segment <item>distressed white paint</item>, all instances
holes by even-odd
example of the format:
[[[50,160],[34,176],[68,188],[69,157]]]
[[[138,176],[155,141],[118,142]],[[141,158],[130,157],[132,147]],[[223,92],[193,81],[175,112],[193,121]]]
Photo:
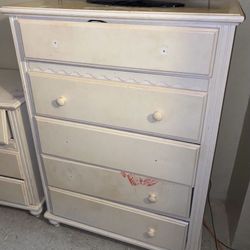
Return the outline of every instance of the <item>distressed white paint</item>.
[[[192,191],[192,187],[175,183],[169,182],[154,178],[117,170],[98,167],[92,165],[79,163],[67,160],[44,155],[43,156],[43,160],[49,185],[55,187],[93,196],[106,199],[112,201],[130,205],[131,206],[137,207],[160,214],[180,216],[188,219],[189,215]],[[155,197],[155,199],[150,198]]]
[[[36,111],[37,115],[42,115],[61,118],[61,119],[74,120],[116,127],[123,129],[139,131],[147,133],[156,134],[162,137],[171,137],[189,141],[199,142],[201,135],[206,104],[206,93],[196,91],[196,92],[187,91],[141,85],[126,83],[121,83],[114,81],[100,80],[96,80],[85,78],[61,76],[48,74],[30,72],[31,87]],[[153,117],[156,112],[160,113],[162,117],[159,121]],[[58,103],[58,101],[63,100],[63,102]]]
[[[59,9],[57,1],[45,2],[39,1],[34,4],[28,4],[15,7],[7,7],[2,10],[11,15],[10,19],[26,98],[41,172],[46,196],[48,210],[44,216],[55,224],[60,222],[85,229],[151,249],[177,249],[198,250],[204,208],[216,141],[227,75],[234,35],[235,26],[244,19],[239,6],[235,1],[212,1],[212,8],[208,11],[204,9],[183,9],[166,12],[158,11],[134,11],[94,10],[78,9],[79,5],[74,5],[74,1],[65,2],[66,6],[75,6],[70,9]],[[50,114],[51,118],[38,117],[36,113],[30,79],[27,72],[33,71],[30,66],[35,61],[41,65],[42,71],[54,63],[57,69],[66,64],[65,69],[76,67],[85,67],[85,72],[93,67],[98,75],[98,68],[108,70],[125,72],[128,80],[130,74],[136,73],[151,74],[151,80],[155,74],[167,76],[170,82],[172,76],[176,84],[176,79],[205,79],[208,83],[208,88],[201,89],[207,92],[207,102],[203,128],[201,136],[200,145],[191,144],[162,138],[155,132],[148,136],[133,132],[118,131],[116,127],[112,125],[108,128],[102,128],[98,123],[94,126],[83,124],[85,120],[76,118],[75,122],[66,121],[72,113],[62,114],[59,121],[55,114]],[[129,171],[147,176],[194,185],[194,189],[191,212],[188,224],[187,244],[179,244],[186,239],[186,234],[179,234],[174,228],[169,232],[173,234],[170,240],[164,229],[160,230],[161,239],[157,239],[152,243],[143,240],[141,236],[145,230],[140,226],[147,222],[146,216],[135,229],[140,233],[136,236],[121,230],[109,221],[93,218],[90,207],[106,210],[106,214],[121,214],[128,216],[125,222],[140,220],[140,216],[127,204],[122,206],[115,202],[111,202],[76,193],[72,186],[60,186],[61,189],[48,188],[47,177],[41,157],[41,153],[50,154],[80,162],[94,164],[104,167],[109,171],[117,169],[122,170],[129,168]],[[104,29],[112,36],[112,27],[120,27],[124,29],[126,39],[130,40],[131,29],[142,30],[151,33],[151,28],[156,33],[160,31],[169,30],[182,31],[173,33],[179,38],[188,30],[192,33],[208,30],[216,33],[212,46],[210,38],[204,45],[203,50],[211,65],[203,64],[203,70],[199,67],[192,69],[192,65],[185,65],[180,62],[170,67],[170,63],[150,65],[150,58],[155,63],[159,50],[150,51],[150,57],[142,57],[144,53],[134,53],[134,63],[129,68],[130,58],[124,54],[125,62],[118,58],[103,58],[97,57],[93,50],[85,51],[88,56],[88,61],[84,61],[81,51],[85,49],[84,40],[80,47],[76,40],[71,39],[69,44],[61,49],[60,45],[69,40],[69,36],[60,32],[58,38],[54,38],[56,32],[51,33],[48,23],[57,24],[63,30],[67,30],[78,37],[83,36],[77,33],[85,27],[96,27],[101,30],[101,34],[105,34]],[[36,40],[42,47],[41,51],[36,51],[34,45],[30,45],[26,38],[32,36],[33,31],[38,34],[35,28],[46,25],[44,41]],[[164,220],[170,220],[171,227],[185,223],[181,220],[174,220],[169,216],[157,217],[156,213],[150,213],[155,224],[158,225],[158,218],[164,224]],[[196,66],[197,53],[178,54],[174,48],[175,55],[187,59],[186,63],[193,62]],[[193,154],[192,158],[186,159],[188,154],[181,152],[178,155],[175,151],[178,145],[187,152],[199,152],[198,158]],[[151,171],[154,157],[164,160],[159,163],[160,171]],[[87,19],[103,19],[110,23],[94,24],[86,24]],[[66,107],[67,101],[63,96],[59,96],[58,103]],[[142,47],[148,52],[148,45],[155,43],[144,38],[146,42]],[[125,43],[118,38],[113,40],[115,49],[119,48],[118,42]],[[19,20],[22,24],[22,29],[25,33],[25,39],[22,40]],[[154,236],[157,228],[150,228],[149,235]],[[196,89],[194,84],[190,83],[192,91],[201,91],[200,87]],[[190,52],[197,46],[198,54],[200,43],[195,42]],[[170,172],[163,172],[163,165],[170,169],[175,166]],[[184,84],[178,81],[178,88],[186,88]],[[180,166],[178,173],[172,172],[176,166]],[[162,41],[158,47],[153,44],[152,48],[162,48]],[[198,166],[195,172],[193,166],[197,160]],[[82,204],[86,205],[84,214],[81,210]],[[103,45],[106,53],[111,48]],[[157,34],[158,40],[163,41],[161,35]],[[187,40],[187,44],[191,41],[188,36],[184,36]],[[60,73],[52,72],[58,78]],[[53,38],[54,43],[46,43]],[[73,193],[62,189],[72,189]],[[135,213],[135,219],[131,213],[132,209]],[[122,80],[116,85],[127,82]],[[71,212],[71,207],[78,212]],[[147,213],[141,209],[140,214]],[[46,44],[54,46],[46,48]],[[166,157],[170,157],[170,161],[166,161]],[[135,86],[130,82],[131,89]],[[86,4],[83,0],[82,7]],[[90,46],[90,40],[86,45]],[[86,85],[82,84],[83,90]],[[70,52],[65,51],[66,47]],[[165,54],[160,55],[165,58]]]
[[[21,162],[19,153],[11,150],[1,149],[0,147],[0,176],[6,176],[15,178],[20,179],[22,179],[21,169],[20,168]]]
[[[27,205],[28,205],[27,202],[25,194],[25,190],[24,181],[16,179],[9,178],[0,176],[0,203],[1,205],[1,201],[10,202],[14,204]]]
[[[193,185],[198,156],[200,147],[198,145],[178,142],[150,136],[146,136],[137,134],[92,126],[45,118],[36,117],[39,132],[40,144],[42,153],[70,159],[106,167],[133,172],[144,175],[171,181],[187,185]]]
[[[185,244],[185,235],[186,237],[188,223],[179,221],[165,217],[146,212],[120,205],[115,205],[112,203],[91,197],[69,192],[54,188],[50,188],[51,198],[52,198],[54,214],[79,222],[109,231],[114,233],[119,234],[147,243],[156,247],[177,250],[182,250]],[[148,230],[152,228],[156,234],[152,237],[148,234]],[[71,205],[75,203],[75,207]],[[115,221],[120,223],[112,223]]]
[[[217,29],[172,27],[143,25],[116,24],[104,25],[101,23],[91,23],[39,20],[19,19],[19,23],[22,35],[25,57],[30,58],[80,63],[95,65],[103,65],[127,68],[132,68],[158,71],[156,70],[191,74],[210,75],[212,69],[217,33]]]

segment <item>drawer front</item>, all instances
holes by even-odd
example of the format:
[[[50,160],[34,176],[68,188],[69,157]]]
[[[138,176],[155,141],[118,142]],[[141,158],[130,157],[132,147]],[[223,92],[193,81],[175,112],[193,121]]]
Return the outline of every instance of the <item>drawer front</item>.
[[[50,186],[83,194],[89,195],[141,208],[163,214],[171,214],[183,217],[187,217],[189,216],[192,188],[187,186],[177,184],[143,176],[136,175],[129,172],[112,170],[74,162],[47,156],[43,156],[43,160],[45,168],[48,184]]]
[[[18,153],[13,151],[0,149],[0,175],[9,177],[18,178],[20,179],[21,177],[20,169],[21,167],[20,157]]]
[[[108,126],[114,126],[127,129],[157,134],[163,137],[173,137],[196,142],[200,142],[206,103],[206,93],[145,86],[122,83],[100,80],[95,80],[84,78],[69,77],[47,74],[36,73],[32,72],[30,75],[34,101],[37,114],[47,115],[57,117],[94,123],[102,124]]]
[[[138,69],[175,72],[187,74],[194,74],[207,75],[211,74],[217,39],[217,29],[182,27],[174,27],[142,25],[115,24],[93,23],[73,22],[49,20],[35,20],[19,19],[24,48],[25,56],[29,58],[41,59],[106,66]]]
[[[114,233],[127,237],[128,237],[159,247],[170,250],[183,250],[185,243],[187,231],[187,223],[156,215],[139,210],[123,206],[82,195],[54,188],[50,188],[50,192],[53,209],[53,214],[78,222]]]
[[[5,110],[0,110],[0,145],[2,144],[7,145],[5,144],[9,144],[9,135],[8,128],[7,115]]]
[[[2,201],[7,202],[14,203],[22,205],[25,205],[26,203],[24,196],[25,196],[24,193],[25,188],[24,186],[24,182],[20,180],[16,180],[11,178],[8,178],[0,176],[0,202]]]
[[[69,122],[62,121],[45,118],[37,117],[37,121],[40,138],[41,147],[43,153],[101,166],[109,167],[115,169],[133,172],[139,174],[167,180],[188,185],[193,185],[199,150],[199,146],[191,144],[178,142],[149,136],[136,135],[136,134],[91,126]]]

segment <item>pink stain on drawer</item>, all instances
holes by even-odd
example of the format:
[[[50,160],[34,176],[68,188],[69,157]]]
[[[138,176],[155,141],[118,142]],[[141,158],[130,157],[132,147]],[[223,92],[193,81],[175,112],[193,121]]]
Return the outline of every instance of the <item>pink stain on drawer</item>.
[[[142,185],[147,186],[149,186],[147,187],[152,186],[158,183],[159,181],[155,179],[151,178],[148,178],[135,175],[135,174],[124,171],[121,171],[121,174],[123,177],[128,179],[130,184],[133,186]]]

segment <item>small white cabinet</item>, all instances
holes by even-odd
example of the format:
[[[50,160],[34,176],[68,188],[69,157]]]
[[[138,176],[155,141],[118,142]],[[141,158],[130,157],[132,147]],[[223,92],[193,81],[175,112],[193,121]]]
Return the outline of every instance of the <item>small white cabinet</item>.
[[[17,70],[1,70],[0,71],[0,205],[6,205],[28,210],[34,215],[38,215],[42,212],[42,208],[44,197],[39,174],[37,160],[33,143],[28,116],[23,93],[20,76]]]
[[[45,216],[53,224],[63,223],[154,250],[199,250],[202,221],[216,141],[228,70],[236,26],[245,19],[237,1],[211,1],[211,8],[194,1],[186,1],[189,8],[169,9],[112,8],[107,6],[97,7],[85,1],[58,1],[52,0],[48,2],[38,1],[2,8],[3,12],[9,14],[15,44],[41,173],[47,205]]]

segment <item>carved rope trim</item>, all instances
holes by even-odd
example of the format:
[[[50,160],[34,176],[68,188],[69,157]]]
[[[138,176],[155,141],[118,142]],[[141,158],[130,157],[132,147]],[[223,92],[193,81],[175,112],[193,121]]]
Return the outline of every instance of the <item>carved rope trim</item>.
[[[156,83],[149,80],[143,79],[144,80],[131,78],[130,79],[126,79],[119,76],[114,77],[105,75],[103,74],[99,74],[99,75],[87,72],[82,72],[75,70],[57,69],[49,67],[44,68],[39,66],[33,66],[29,65],[29,69],[30,71],[46,73],[51,74],[55,74],[69,76],[81,77],[99,80],[103,80],[114,81],[125,83],[129,83],[140,84],[156,86],[169,86],[166,84]]]

